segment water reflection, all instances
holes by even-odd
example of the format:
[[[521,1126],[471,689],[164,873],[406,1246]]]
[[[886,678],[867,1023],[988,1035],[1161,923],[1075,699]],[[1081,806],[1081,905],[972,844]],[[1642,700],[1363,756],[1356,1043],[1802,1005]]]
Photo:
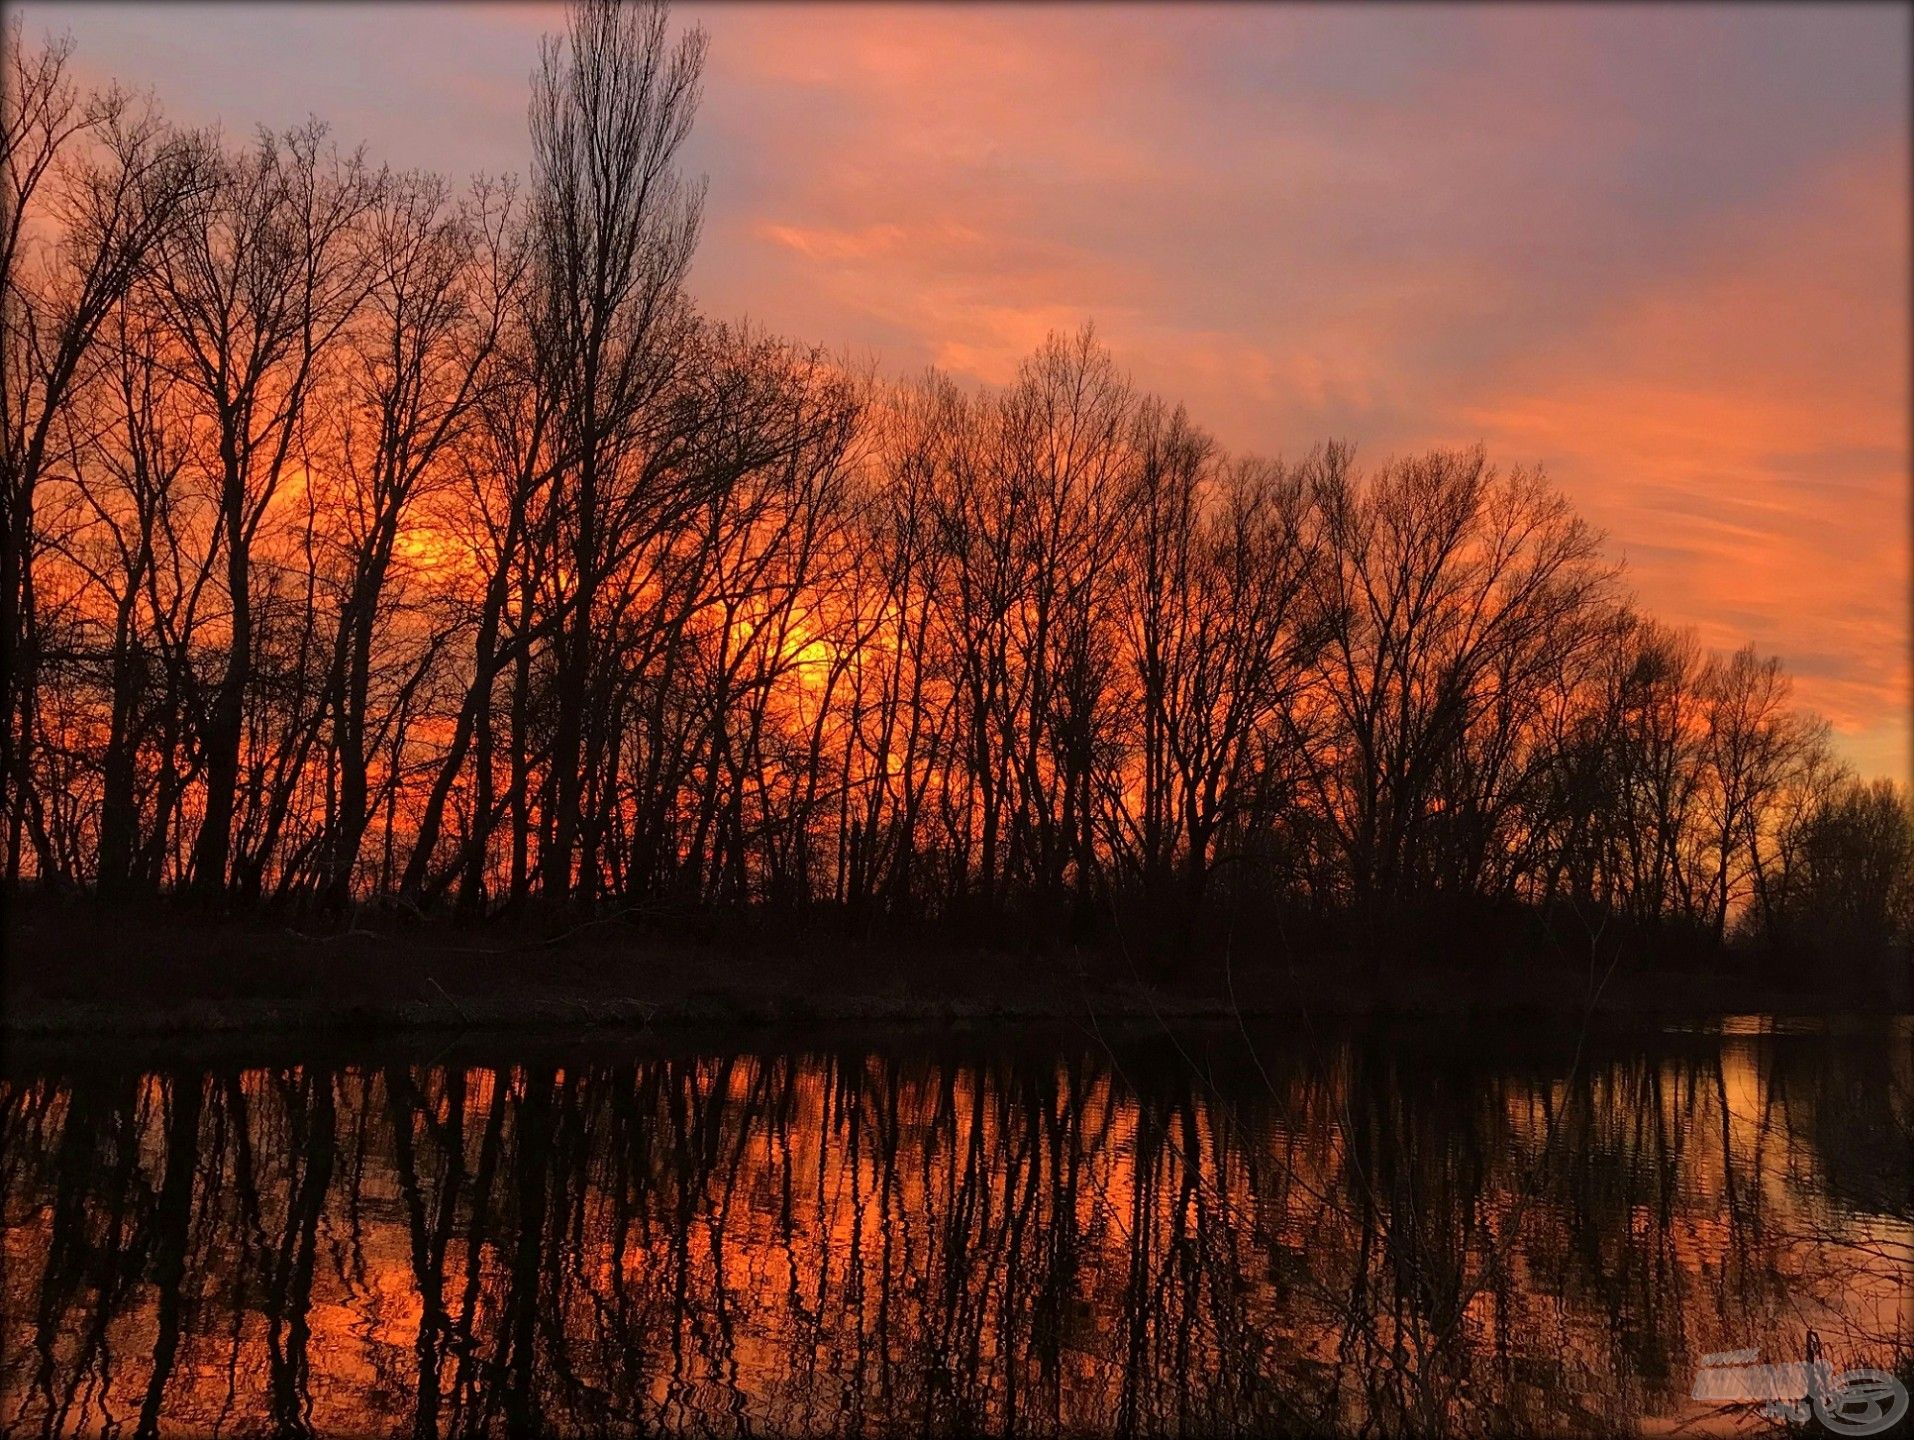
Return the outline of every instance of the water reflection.
[[[13,1074],[0,1089],[6,1265],[0,1326],[0,1422],[9,1433],[826,1434],[1610,1433],[1683,1410],[1698,1354],[1748,1346],[1788,1359],[1812,1329],[1837,1359],[1887,1361],[1910,1320],[1910,1036],[1902,1030],[1854,1036],[1687,1036],[1534,1043],[1514,1061],[1506,1037],[1347,1039],[1315,1045],[1188,1040],[1007,1049],[975,1042],[782,1053],[492,1059],[115,1071],[98,1065]]]

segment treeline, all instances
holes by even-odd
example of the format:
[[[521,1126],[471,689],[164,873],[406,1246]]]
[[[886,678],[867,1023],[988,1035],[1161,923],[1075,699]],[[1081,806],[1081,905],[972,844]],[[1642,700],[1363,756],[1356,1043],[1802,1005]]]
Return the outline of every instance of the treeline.
[[[806,348],[701,316],[685,293],[704,191],[678,168],[699,95],[703,34],[673,34],[663,7],[587,3],[544,48],[532,86],[530,179],[455,185],[338,151],[317,124],[247,142],[175,128],[125,92],[81,93],[64,43],[8,38],[4,231],[4,647],[8,882],[340,910],[374,897],[421,912],[835,915],[862,926],[928,923],[1051,937],[1131,932],[1165,954],[1231,929],[1376,939],[1411,922],[1522,910],[1717,944],[1741,928],[1786,951],[1892,947],[1907,932],[1913,847],[1905,798],[1836,764],[1824,725],[1791,709],[1781,666],[1748,650],[1721,657],[1635,611],[1592,531],[1537,473],[1497,470],[1479,451],[1433,452],[1365,468],[1339,443],[1288,462],[1227,455],[1181,409],[1134,390],[1090,331],[1051,338],[1001,390],[967,392],[939,374],[889,385]]]

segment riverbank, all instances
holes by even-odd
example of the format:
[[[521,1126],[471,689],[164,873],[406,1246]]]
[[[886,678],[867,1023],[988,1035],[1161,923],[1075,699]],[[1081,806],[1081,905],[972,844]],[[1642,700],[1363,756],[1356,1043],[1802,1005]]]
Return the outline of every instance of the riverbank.
[[[921,944],[851,944],[799,939],[703,945],[646,937],[617,921],[590,925],[551,939],[416,922],[321,933],[257,919],[202,918],[162,909],[120,913],[85,906],[33,906],[7,916],[3,1033],[14,1036],[152,1036],[271,1030],[546,1029],[556,1027],[732,1027],[773,1025],[972,1024],[1080,1019],[1185,1021],[1404,1014],[1467,1017],[1524,1013],[1701,1016],[1728,1013],[1833,1014],[1880,1006],[1728,974],[1616,966],[1598,973],[1560,957],[1394,967],[1377,979],[1357,960],[1330,956],[1308,965],[1286,963],[1248,947],[1183,967],[1175,980],[1150,979],[1124,955],[1060,951],[1021,953]]]

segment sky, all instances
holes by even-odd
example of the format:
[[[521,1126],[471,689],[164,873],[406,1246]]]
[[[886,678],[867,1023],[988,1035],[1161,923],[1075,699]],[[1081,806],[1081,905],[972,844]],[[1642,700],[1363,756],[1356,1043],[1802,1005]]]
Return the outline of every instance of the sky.
[[[971,381],[1001,383],[1047,331],[1092,321],[1137,385],[1181,402],[1231,450],[1297,456],[1327,437],[1353,440],[1368,463],[1425,446],[1484,442],[1499,464],[1540,465],[1606,535],[1644,607],[1722,650],[1750,642],[1785,659],[1801,703],[1826,715],[1856,769],[1908,779],[1910,768],[1910,42],[1914,8],[1883,5],[888,6],[729,3],[675,8],[711,37],[704,98],[686,164],[709,179],[704,239],[690,282],[700,305],[907,375],[931,363]],[[154,90],[171,117],[241,135],[318,116],[377,161],[462,175],[526,172],[525,106],[538,36],[563,24],[558,6],[505,4],[24,4],[10,6],[30,35],[70,30],[80,75]]]

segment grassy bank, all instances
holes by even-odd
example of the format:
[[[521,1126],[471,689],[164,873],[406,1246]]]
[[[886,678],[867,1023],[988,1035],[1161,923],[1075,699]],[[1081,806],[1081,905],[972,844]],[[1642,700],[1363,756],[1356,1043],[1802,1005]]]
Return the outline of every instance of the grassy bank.
[[[547,1028],[557,1026],[726,1026],[820,1023],[964,1023],[1084,1018],[1179,1019],[1404,1013],[1461,1017],[1525,1012],[1702,1015],[1736,1012],[1820,1013],[1882,1008],[1879,999],[1826,993],[1730,974],[1620,962],[1595,969],[1560,954],[1372,967],[1351,957],[1325,955],[1301,964],[1249,943],[1181,965],[1169,976],[1148,976],[1121,951],[1010,951],[940,943],[860,942],[759,935],[720,943],[661,940],[616,921],[545,936],[391,920],[322,933],[264,919],[209,917],[162,907],[122,911],[71,903],[11,907],[6,920],[5,1030],[15,1035],[207,1033],[261,1029]]]

